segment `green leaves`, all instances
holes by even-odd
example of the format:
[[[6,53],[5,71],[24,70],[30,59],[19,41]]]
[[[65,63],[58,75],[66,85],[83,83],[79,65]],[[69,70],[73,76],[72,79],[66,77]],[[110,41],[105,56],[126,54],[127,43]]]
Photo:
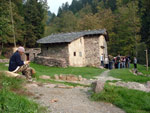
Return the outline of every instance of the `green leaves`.
[[[41,38],[43,37],[44,33],[44,27],[46,22],[43,22],[43,19],[44,21],[46,14],[45,16],[45,11],[44,7],[41,2],[39,2],[36,0],[28,0],[24,6],[25,7],[24,11],[25,10],[24,14],[26,30],[25,37],[25,41],[27,42],[25,42],[28,47],[35,47],[36,45],[36,41]]]

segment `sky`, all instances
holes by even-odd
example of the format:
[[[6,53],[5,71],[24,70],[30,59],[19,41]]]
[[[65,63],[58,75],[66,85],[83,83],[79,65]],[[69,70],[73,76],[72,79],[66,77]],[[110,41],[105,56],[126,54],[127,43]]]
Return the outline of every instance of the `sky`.
[[[58,12],[58,8],[63,4],[61,3],[65,3],[68,2],[69,4],[70,5],[72,1],[73,0],[47,0],[48,4],[49,8],[50,6],[49,10],[53,13],[57,14]]]

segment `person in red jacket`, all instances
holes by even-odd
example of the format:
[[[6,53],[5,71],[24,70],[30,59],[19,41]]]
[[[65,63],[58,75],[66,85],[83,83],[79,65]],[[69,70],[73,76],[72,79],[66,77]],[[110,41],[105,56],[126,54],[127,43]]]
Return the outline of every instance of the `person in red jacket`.
[[[29,62],[31,61],[22,61],[21,59],[21,55],[25,53],[25,49],[24,48],[20,46],[16,52],[11,56],[9,63],[9,69],[8,70],[15,73],[22,72],[22,74],[26,76],[27,78],[31,78],[32,72],[32,70],[29,66]]]

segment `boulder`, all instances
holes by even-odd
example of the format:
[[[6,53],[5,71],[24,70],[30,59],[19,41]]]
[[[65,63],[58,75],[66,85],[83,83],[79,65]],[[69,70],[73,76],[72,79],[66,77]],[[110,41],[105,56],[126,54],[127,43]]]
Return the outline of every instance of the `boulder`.
[[[148,82],[146,84],[149,89],[150,87],[150,81],[146,81]]]
[[[59,75],[59,79],[62,80],[63,76],[61,75]]]
[[[22,79],[26,79],[26,77],[17,73],[12,72],[8,71],[0,71],[0,75],[4,75],[8,77],[14,77]]]
[[[82,76],[80,75],[79,74],[78,80],[81,81],[83,80]]]
[[[104,86],[105,82],[100,81],[96,81],[92,83],[92,90],[96,93],[97,93],[101,92],[104,88]]]
[[[55,73],[54,78],[55,80],[59,80],[59,76],[56,74]]]
[[[77,77],[73,75],[68,75],[66,79],[68,81],[78,81],[78,77]]]
[[[66,75],[60,75],[59,78],[60,79],[65,81],[66,79]]]
[[[17,73],[15,73],[7,71],[1,71],[0,74],[1,76],[2,74],[8,77],[16,77],[20,75]]]
[[[45,79],[46,80],[51,78],[52,77],[45,75],[43,75],[38,78],[43,79]]]

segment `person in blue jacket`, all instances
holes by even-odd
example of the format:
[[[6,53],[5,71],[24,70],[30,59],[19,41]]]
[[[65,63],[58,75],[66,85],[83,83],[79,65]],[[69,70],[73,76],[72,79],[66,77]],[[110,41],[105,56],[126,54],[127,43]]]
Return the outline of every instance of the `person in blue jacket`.
[[[16,52],[11,56],[9,63],[9,69],[8,70],[15,73],[22,72],[22,74],[26,76],[27,78],[31,78],[31,68],[29,68],[29,62],[31,61],[22,61],[21,59],[21,55],[25,53],[25,51],[24,47],[22,47],[20,46]]]

